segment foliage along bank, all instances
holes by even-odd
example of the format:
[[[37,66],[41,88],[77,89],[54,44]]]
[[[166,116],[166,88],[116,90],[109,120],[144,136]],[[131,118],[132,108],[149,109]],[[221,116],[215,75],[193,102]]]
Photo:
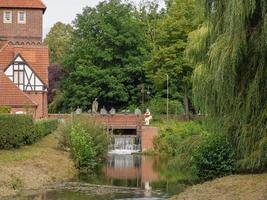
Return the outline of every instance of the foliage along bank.
[[[76,116],[71,119],[66,120],[62,123],[57,131],[60,137],[60,143],[63,148],[68,148],[72,154],[76,167],[81,171],[88,171],[93,169],[103,162],[106,156],[110,142],[110,136],[106,129],[103,126],[103,125],[97,122],[94,117],[90,116]]]
[[[164,121],[154,124],[160,128],[160,135],[154,140],[155,153],[163,159],[168,156],[168,165],[170,170],[184,173],[189,177],[196,179],[207,180],[235,173],[237,169],[236,159],[236,155],[233,148],[228,140],[220,135],[210,134],[204,121],[199,121],[179,122],[175,120],[168,121]]]

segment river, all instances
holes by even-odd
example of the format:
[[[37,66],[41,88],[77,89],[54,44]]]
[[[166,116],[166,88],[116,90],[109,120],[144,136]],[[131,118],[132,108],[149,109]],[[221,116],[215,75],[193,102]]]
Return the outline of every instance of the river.
[[[54,188],[51,188],[45,191],[39,191],[27,192],[21,195],[19,199],[24,199],[26,200],[31,199],[54,200],[87,200],[158,200],[167,199],[173,195],[183,191],[187,186],[191,185],[195,182],[189,178],[190,176],[185,175],[172,167],[170,167],[169,161],[146,156],[136,155],[125,155],[109,154],[106,164],[93,174],[83,174],[67,183],[63,183],[63,184]]]

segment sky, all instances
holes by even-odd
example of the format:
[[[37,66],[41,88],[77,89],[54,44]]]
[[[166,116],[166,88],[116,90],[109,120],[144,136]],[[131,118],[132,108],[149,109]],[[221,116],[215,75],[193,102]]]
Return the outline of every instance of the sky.
[[[59,21],[65,23],[70,23],[75,19],[76,15],[76,14],[81,13],[83,8],[86,6],[94,7],[102,0],[41,0],[46,4],[47,8],[47,9],[44,16],[44,36],[48,33],[50,29],[53,25],[54,24]],[[131,0],[136,4],[140,3],[141,0]],[[157,0],[160,1],[164,1],[162,0]]]

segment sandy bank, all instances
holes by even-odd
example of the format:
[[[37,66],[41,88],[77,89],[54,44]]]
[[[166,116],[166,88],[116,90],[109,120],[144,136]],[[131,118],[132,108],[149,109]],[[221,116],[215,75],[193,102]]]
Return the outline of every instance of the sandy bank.
[[[0,198],[6,196],[17,194],[20,190],[27,189],[38,189],[46,185],[52,184],[66,180],[70,179],[75,175],[76,171],[73,163],[70,157],[69,153],[62,151],[58,148],[58,141],[55,135],[50,135],[45,138],[39,142],[31,146],[24,147],[20,149],[16,150],[6,151],[0,151]]]
[[[267,200],[267,174],[260,174],[258,175],[244,175],[230,176],[218,179],[188,188],[187,190],[179,195],[172,198],[171,200]]]

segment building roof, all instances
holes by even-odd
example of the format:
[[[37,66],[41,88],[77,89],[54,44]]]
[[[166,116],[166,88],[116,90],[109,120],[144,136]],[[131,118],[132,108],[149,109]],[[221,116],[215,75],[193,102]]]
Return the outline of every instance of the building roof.
[[[5,75],[3,71],[0,70],[0,105],[11,106],[37,106],[37,104],[35,103],[23,92]]]
[[[2,44],[2,48],[1,48],[0,49],[0,70],[1,70],[5,71],[6,69],[17,55],[19,54],[24,58],[27,63],[43,82],[47,85],[48,85],[48,75],[49,57],[48,48],[45,46],[38,46],[24,45],[20,45]],[[1,42],[0,40],[0,47],[1,47]]]
[[[0,8],[16,8],[37,9],[42,9],[45,13],[46,8],[45,4],[40,0],[0,0]]]

